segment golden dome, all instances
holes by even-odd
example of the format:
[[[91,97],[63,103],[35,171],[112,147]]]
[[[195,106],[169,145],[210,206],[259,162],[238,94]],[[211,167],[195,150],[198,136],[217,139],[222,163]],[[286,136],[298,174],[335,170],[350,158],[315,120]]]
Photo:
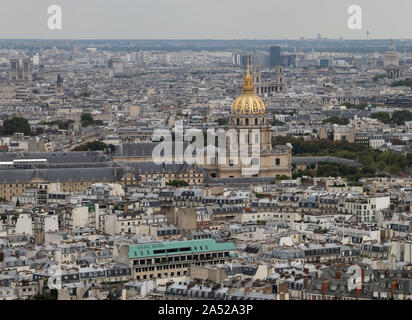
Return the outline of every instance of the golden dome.
[[[252,75],[250,74],[249,67],[249,60],[247,66],[247,72],[244,77],[243,92],[240,96],[235,99],[232,105],[231,110],[231,114],[241,114],[246,115],[251,114],[255,115],[256,114],[266,114],[266,108],[264,103],[260,97],[254,92],[253,79]]]

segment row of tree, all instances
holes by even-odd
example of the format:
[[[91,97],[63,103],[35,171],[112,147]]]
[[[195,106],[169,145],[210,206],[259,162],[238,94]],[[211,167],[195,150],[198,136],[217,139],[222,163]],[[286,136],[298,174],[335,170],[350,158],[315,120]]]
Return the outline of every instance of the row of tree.
[[[412,88],[412,78],[407,78],[405,79],[404,79],[392,82],[391,86],[394,87],[403,86],[407,86]]]
[[[185,187],[189,185],[186,181],[182,180],[179,180],[176,179],[172,180],[166,183],[166,185],[176,187]]]
[[[349,124],[349,119],[345,118],[342,118],[337,116],[332,116],[322,121],[323,124],[330,123],[332,124],[345,125]]]
[[[96,140],[94,141],[88,142],[80,145],[74,148],[72,151],[89,151],[106,150],[110,149],[112,153],[113,152],[115,151],[115,146],[112,144],[107,145],[106,143]]]
[[[58,125],[58,128],[61,130],[68,130],[68,129],[70,125],[76,121],[70,119],[65,121],[60,120],[56,120],[47,122],[41,122],[42,125],[46,125],[53,126]]]
[[[404,125],[405,121],[412,121],[412,112],[411,112],[407,110],[402,110],[398,111],[394,111],[391,116],[389,113],[383,112],[379,112],[373,113],[369,116],[372,118],[377,119],[381,121],[386,124],[389,124]]]
[[[83,113],[81,116],[81,123],[82,127],[86,127],[94,125],[103,125],[103,122],[100,120],[94,120],[92,115],[89,113]]]
[[[292,152],[293,155],[306,156],[333,156],[348,159],[356,160],[365,166],[363,170],[358,172],[364,176],[367,174],[374,174],[378,170],[394,174],[398,174],[407,167],[412,167],[412,153],[408,153],[406,156],[391,151],[387,152],[376,150],[361,144],[351,143],[347,141],[332,141],[323,139],[318,141],[306,141],[302,138],[296,138],[289,136],[280,136],[272,138],[272,145],[280,144],[291,143],[293,147]],[[344,175],[353,175],[353,172],[338,172]],[[345,167],[339,167],[341,171]],[[330,169],[328,166],[325,170]]]
[[[32,131],[27,119],[23,117],[12,117],[14,118],[5,119],[3,122],[3,126],[0,126],[0,135],[3,136],[13,135],[15,133],[22,133],[26,136],[33,136],[45,133],[42,128],[38,128],[36,131]],[[100,120],[94,120],[90,113],[85,113],[81,115],[81,123],[82,127],[87,127],[93,125],[103,125],[103,122]],[[69,128],[70,124],[74,123],[74,120],[69,120],[65,121],[59,120],[48,122],[43,122],[40,124],[58,125],[59,129],[66,130]]]

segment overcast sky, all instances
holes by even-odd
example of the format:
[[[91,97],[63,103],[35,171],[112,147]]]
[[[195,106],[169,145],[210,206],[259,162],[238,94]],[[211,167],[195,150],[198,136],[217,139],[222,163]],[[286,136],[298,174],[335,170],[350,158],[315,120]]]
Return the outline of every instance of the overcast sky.
[[[280,39],[315,38],[318,33],[330,38],[366,39],[366,30],[370,31],[370,38],[412,38],[412,0],[237,0],[0,0],[0,38],[88,39]],[[47,8],[54,3],[62,7],[62,30],[49,30],[47,24],[48,17]],[[349,6],[356,4],[362,8],[362,30],[350,30],[347,26],[348,15],[347,10]]]

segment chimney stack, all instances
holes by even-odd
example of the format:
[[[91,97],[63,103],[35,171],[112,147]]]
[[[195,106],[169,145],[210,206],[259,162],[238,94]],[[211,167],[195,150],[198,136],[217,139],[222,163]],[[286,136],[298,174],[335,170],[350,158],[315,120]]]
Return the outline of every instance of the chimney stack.
[[[356,288],[355,290],[355,294],[356,298],[358,298],[362,291],[362,289],[360,288]]]
[[[399,281],[396,277],[396,279],[393,279],[391,282],[391,298],[393,298],[393,294],[395,290],[395,289],[399,287]]]
[[[341,279],[341,270],[340,269],[336,269],[335,276],[336,279]]]
[[[328,281],[326,278],[324,281],[323,279],[322,286],[322,295],[324,296],[328,288]]]

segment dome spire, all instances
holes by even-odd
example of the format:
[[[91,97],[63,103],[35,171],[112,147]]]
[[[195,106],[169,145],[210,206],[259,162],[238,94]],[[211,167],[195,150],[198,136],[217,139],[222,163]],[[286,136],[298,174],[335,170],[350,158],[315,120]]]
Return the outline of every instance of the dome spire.
[[[250,73],[250,59],[248,56],[247,65],[247,72],[245,76],[244,75],[243,93],[252,93],[254,92],[253,79],[252,75]]]

